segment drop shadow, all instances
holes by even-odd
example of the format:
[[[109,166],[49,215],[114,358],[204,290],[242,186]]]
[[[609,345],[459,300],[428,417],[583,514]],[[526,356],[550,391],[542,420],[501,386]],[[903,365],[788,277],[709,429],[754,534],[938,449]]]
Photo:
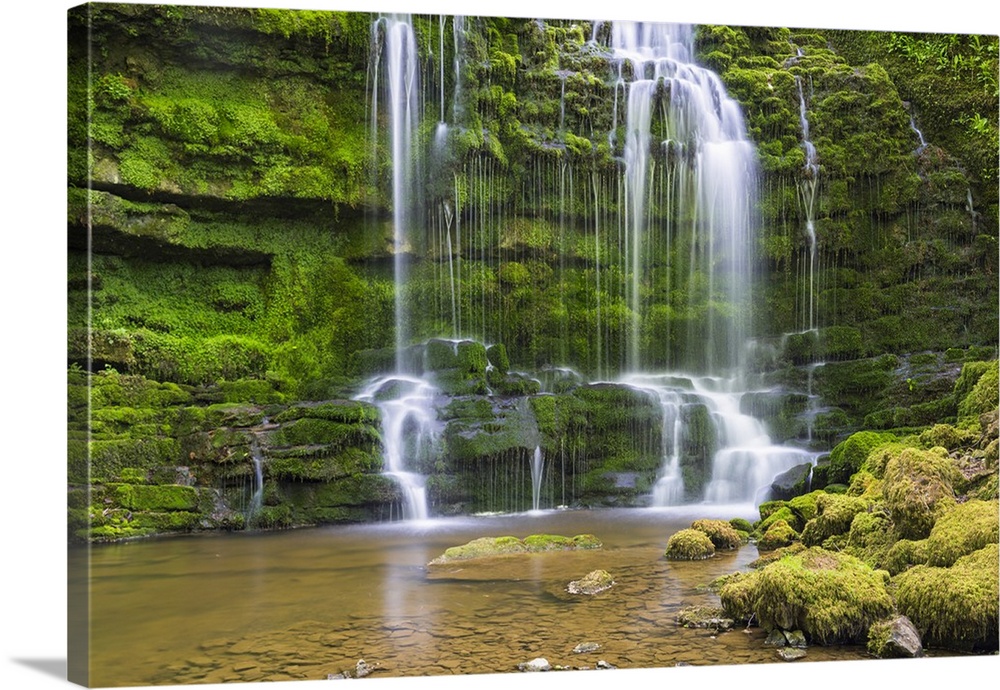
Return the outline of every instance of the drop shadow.
[[[63,680],[67,680],[67,675],[68,663],[66,658],[12,658],[11,661],[45,674]]]

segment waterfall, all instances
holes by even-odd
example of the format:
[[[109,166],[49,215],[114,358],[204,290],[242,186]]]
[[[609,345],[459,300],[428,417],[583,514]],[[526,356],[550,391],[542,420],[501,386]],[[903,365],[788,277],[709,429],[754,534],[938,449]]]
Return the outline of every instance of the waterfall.
[[[426,520],[429,514],[424,475],[414,471],[414,465],[434,455],[439,432],[437,419],[433,403],[437,392],[435,388],[421,378],[402,376],[391,376],[373,380],[355,399],[373,403],[380,409],[384,451],[384,474],[393,478],[399,487],[403,498],[404,518],[408,520]]]
[[[773,445],[762,422],[739,412],[753,292],[757,158],[739,105],[729,97],[718,75],[694,63],[693,29],[686,25],[616,21],[593,34],[600,35],[614,75],[608,105],[614,105],[607,140],[619,166],[584,172],[572,155],[549,155],[581,135],[577,106],[570,97],[573,71],[554,69],[559,94],[557,139],[537,142],[549,152],[529,156],[515,174],[484,145],[457,160],[451,148],[479,118],[472,112],[462,122],[465,20],[453,18],[453,91],[446,105],[446,19],[440,17],[423,44],[429,54],[426,99],[424,127],[417,126],[423,104],[419,100],[417,43],[409,16],[379,17],[373,31],[373,127],[380,122],[390,150],[396,365],[394,377],[373,382],[361,395],[381,408],[385,451],[384,470],[402,488],[408,519],[427,517],[426,489],[420,470],[436,447],[435,387],[406,368],[406,349],[421,332],[507,343],[530,367],[573,364],[601,375],[627,372],[622,381],[648,389],[662,407],[662,462],[651,500],[657,505],[673,505],[695,497],[685,483],[697,434],[711,434],[703,501],[751,501],[764,492],[775,475],[809,458],[805,450]],[[807,165],[800,190],[810,247],[808,329],[816,328],[815,289],[816,236],[813,219],[819,168],[809,135],[804,91],[799,81],[800,114]],[[538,333],[517,332],[504,321],[505,310],[515,308],[545,320]],[[544,460],[538,447],[531,459],[532,509],[539,509]],[[411,277],[427,301],[410,314],[406,302],[409,259],[419,256]],[[537,264],[553,269],[543,300],[535,290]],[[567,254],[584,225],[589,256]],[[565,306],[585,299],[589,312],[577,321]],[[418,163],[425,152],[432,154],[424,180]],[[697,430],[689,427],[692,414],[705,420]],[[417,196],[424,187],[431,187],[426,205]],[[482,132],[487,145],[497,133]],[[579,297],[585,286],[596,294]]]
[[[806,156],[803,177],[798,187],[800,200],[802,202],[806,218],[806,233],[809,244],[809,260],[807,284],[808,313],[803,330],[814,331],[817,327],[815,301],[815,267],[817,255],[817,239],[815,229],[815,204],[819,175],[819,168],[815,146],[810,139],[808,119],[806,113],[806,105],[801,78],[796,76],[800,105],[799,110],[802,135],[802,146]]]
[[[692,313],[705,309],[704,327],[693,318],[687,351],[666,359],[714,374],[736,369],[745,338],[751,288],[750,259],[753,250],[752,217],[756,187],[756,160],[738,104],[729,97],[717,75],[693,63],[693,33],[690,26],[654,23],[613,22],[610,45],[618,65],[618,81],[627,85],[625,136],[623,144],[627,270],[630,276],[626,289],[632,324],[628,334],[627,369],[633,372],[648,368],[649,352],[644,346],[643,324],[649,325],[650,311],[646,294],[655,283],[654,271],[680,272],[688,290]],[[686,235],[679,244],[673,236],[665,246],[661,234],[670,230],[653,221],[653,210],[649,206],[654,180],[666,180],[669,209],[656,209],[660,215],[684,225]],[[685,266],[679,250],[686,242],[689,256]],[[705,346],[699,353],[689,344],[701,340]],[[653,151],[663,151],[658,160]]]
[[[419,115],[419,98],[417,44],[413,29],[408,16],[381,17],[373,24],[373,51],[375,58],[374,79],[372,88],[373,116],[377,131],[379,90],[386,89],[389,126],[389,139],[392,176],[392,191],[396,365],[397,371],[403,372],[402,352],[410,337],[410,320],[405,307],[404,296],[407,268],[406,254],[414,251],[410,225],[414,216],[412,194],[415,183],[415,166],[413,158],[413,138]],[[380,85],[380,64],[385,71],[385,83]]]

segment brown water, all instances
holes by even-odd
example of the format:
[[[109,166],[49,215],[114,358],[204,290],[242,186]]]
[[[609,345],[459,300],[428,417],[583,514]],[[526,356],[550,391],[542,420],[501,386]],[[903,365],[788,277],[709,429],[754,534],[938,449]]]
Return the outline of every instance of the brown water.
[[[542,656],[554,665],[593,669],[599,660],[620,668],[780,662],[758,628],[716,634],[677,626],[674,615],[687,605],[719,603],[717,596],[698,588],[720,575],[743,568],[758,555],[753,545],[700,562],[669,562],[662,558],[668,536],[700,517],[712,517],[702,505],[683,509],[570,511],[488,517],[448,518],[420,524],[399,523],[307,529],[275,533],[196,536],[93,547],[91,554],[91,684],[99,686],[316,679],[353,669],[360,658],[378,667],[379,677],[514,672],[518,664]],[[448,547],[482,536],[535,534],[596,534],[605,544],[600,550],[520,555],[430,570],[425,565]],[[590,597],[569,595],[565,585],[598,568],[610,571],[617,583],[609,590]],[[859,647],[810,647],[806,660],[861,659],[867,654]],[[576,654],[572,649],[585,641],[601,645],[595,652]],[[71,566],[85,565],[84,550],[71,552]]]

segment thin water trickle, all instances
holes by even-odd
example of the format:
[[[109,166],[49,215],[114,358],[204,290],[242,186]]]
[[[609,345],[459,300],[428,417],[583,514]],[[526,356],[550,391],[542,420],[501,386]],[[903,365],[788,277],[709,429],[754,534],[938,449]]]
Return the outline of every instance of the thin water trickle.
[[[540,503],[542,484],[544,473],[544,460],[541,447],[536,446],[532,456],[531,465],[532,493],[532,511],[536,512],[541,509]]]
[[[259,441],[253,436],[250,446],[251,453],[250,454],[254,470],[254,487],[247,513],[245,519],[247,524],[251,524],[252,520],[261,510],[263,503],[264,486],[263,471],[263,453]]]
[[[800,125],[802,132],[802,146],[806,156],[803,177],[799,184],[799,194],[806,220],[805,232],[808,240],[809,260],[807,282],[808,310],[803,329],[812,330],[817,328],[815,297],[815,279],[817,252],[817,238],[815,228],[815,208],[820,170],[816,148],[810,138],[806,104],[801,77],[796,77],[800,106]]]

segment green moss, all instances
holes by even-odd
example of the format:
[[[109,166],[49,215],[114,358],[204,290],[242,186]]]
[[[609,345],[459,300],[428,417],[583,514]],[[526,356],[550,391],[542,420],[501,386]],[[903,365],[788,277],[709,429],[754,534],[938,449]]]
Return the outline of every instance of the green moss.
[[[802,532],[802,541],[808,546],[816,546],[823,543],[831,537],[845,534],[849,531],[852,523],[857,514],[867,510],[868,502],[860,498],[845,495],[825,494],[817,498],[817,514],[815,518],[807,522]]]
[[[522,553],[600,548],[601,544],[593,535],[579,535],[572,538],[556,535],[530,535],[522,540],[512,536],[478,538],[464,545],[449,548],[440,556],[431,561],[429,565],[439,565],[456,561],[463,561],[473,559]]]
[[[380,442],[380,436],[377,429],[367,424],[348,424],[310,417],[303,417],[282,425],[280,429],[271,434],[271,444],[293,446],[302,445],[324,445],[340,448],[351,446],[370,446]]]
[[[900,612],[910,618],[919,630],[926,645],[959,650],[996,650],[998,642],[998,602],[1000,598],[998,591],[998,545],[994,543],[959,559],[949,568],[919,565],[897,576],[895,598]]]
[[[830,456],[830,468],[827,475],[827,482],[831,484],[842,483],[848,483],[852,475],[860,469],[868,456],[875,448],[895,440],[894,435],[866,431],[862,431],[852,435],[832,449]]]
[[[821,644],[864,643],[870,624],[892,612],[893,606],[882,576],[859,560],[852,557],[815,547],[787,556],[755,572],[751,596],[760,623],[765,629],[802,630],[812,642]]]
[[[669,560],[702,560],[713,556],[716,549],[710,538],[703,531],[688,528],[674,533],[668,540],[664,556]]]
[[[736,549],[742,546],[743,541],[737,531],[727,522],[723,520],[705,519],[701,519],[693,522],[690,528],[704,532],[711,540],[716,550],[731,549]]]
[[[756,605],[755,590],[758,573],[754,572],[747,573],[739,572],[729,576],[719,589],[719,595],[724,613],[735,620],[742,622],[748,622],[755,618],[756,612]]]
[[[959,403],[958,413],[960,417],[972,416],[986,413],[996,409],[1000,398],[1000,388],[997,387],[1000,380],[1000,369],[997,361],[993,361],[983,372],[970,392]]]
[[[949,567],[959,558],[978,550],[992,543],[997,543],[1000,538],[998,530],[998,507],[996,501],[985,501],[972,499],[949,510],[936,521],[927,539],[927,556],[926,563],[931,566]]]
[[[900,539],[891,545],[883,559],[883,564],[886,570],[892,575],[897,575],[914,565],[925,564],[927,560],[927,540],[916,541],[905,539]]]
[[[883,491],[885,498],[885,504],[900,535],[905,538],[920,539],[928,535],[938,516],[954,504],[953,482],[958,481],[959,473],[945,451],[922,451],[908,447],[890,459],[886,465]]]
[[[728,522],[733,528],[740,532],[749,533],[753,532],[753,526],[750,522],[743,518],[733,518]]]
[[[131,510],[159,512],[172,511],[192,511],[198,507],[198,491],[192,487],[177,485],[137,485],[123,484],[116,487],[114,491],[114,500],[120,506]]]
[[[788,546],[799,539],[799,534],[784,520],[778,519],[771,523],[766,531],[758,541],[757,546],[760,551],[771,551]]]
[[[819,496],[823,495],[824,491],[813,491],[813,492],[792,498],[788,502],[788,506],[801,521],[802,526],[817,515],[817,503]]]
[[[767,517],[755,526],[755,532],[761,535],[765,534],[776,521],[783,521],[795,531],[800,533],[806,522],[786,504],[774,510],[769,510]]]

